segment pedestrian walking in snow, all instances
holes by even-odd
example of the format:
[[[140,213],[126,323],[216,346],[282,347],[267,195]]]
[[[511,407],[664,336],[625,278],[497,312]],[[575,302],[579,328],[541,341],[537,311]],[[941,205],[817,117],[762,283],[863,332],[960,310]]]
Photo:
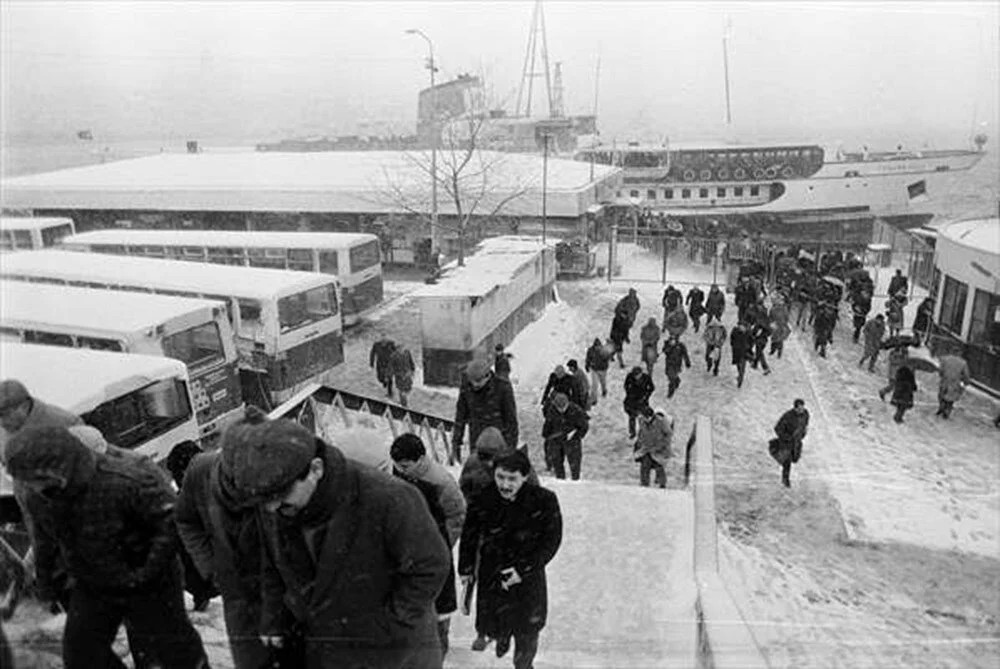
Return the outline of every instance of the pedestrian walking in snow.
[[[769,353],[781,359],[785,340],[790,336],[789,314],[788,310],[787,303],[779,293],[774,296],[773,301],[773,305],[769,313],[768,318],[771,329],[771,344]]]
[[[513,356],[508,352],[506,352],[502,343],[497,343],[494,348],[494,373],[500,378],[509,381],[511,372],[511,365],[510,360]]]
[[[679,340],[677,336],[672,335],[664,342],[663,349],[665,364],[665,373],[668,379],[668,399],[673,397],[681,382],[680,374],[683,365],[690,369],[691,364],[687,349],[684,343]]]
[[[678,308],[682,307],[682,300],[683,298],[681,292],[672,285],[668,285],[663,294],[661,301],[661,306],[663,307],[664,319],[665,321],[667,315]]]
[[[640,485],[647,488],[650,484],[650,473],[655,473],[656,486],[662,489],[666,487],[666,464],[672,456],[672,440],[674,429],[674,420],[661,408],[654,409],[646,406],[639,420],[638,434],[634,448],[634,459],[640,464]]]
[[[759,364],[762,370],[764,375],[769,375],[771,371],[768,365],[765,353],[771,332],[769,324],[765,316],[763,321],[759,320],[751,326],[751,336],[753,344],[752,359],[751,365],[753,369],[757,369]]]
[[[861,332],[866,322],[867,316],[871,309],[871,294],[864,292],[852,300],[852,312],[854,329],[853,336],[853,342],[858,344]]]
[[[945,419],[949,418],[954,405],[961,397],[967,384],[971,380],[967,361],[958,355],[948,354],[939,357],[939,391],[938,395],[939,407],[935,415]]]
[[[902,270],[897,268],[894,275],[890,281],[888,289],[888,293],[890,297],[898,295],[906,296],[908,292],[908,278],[902,274]]]
[[[628,330],[634,325],[637,314],[640,309],[640,303],[635,288],[630,288],[627,295],[622,298],[616,305],[615,314],[621,313],[626,316]]]
[[[576,396],[584,403],[578,405],[586,411],[597,402],[596,393],[596,387],[592,391],[587,373],[579,367],[577,359],[571,359],[567,361],[567,369],[574,379]]]
[[[679,337],[683,335],[687,328],[688,324],[688,317],[681,306],[667,314],[664,321],[663,332],[669,335]]]
[[[793,294],[796,310],[796,326],[803,330],[812,323],[817,289],[817,280],[814,274],[810,272],[805,272],[796,282]]]
[[[732,363],[737,369],[737,387],[741,388],[745,377],[746,365],[752,354],[753,342],[750,331],[746,323],[740,321],[732,330],[730,334],[730,345],[732,353]]]
[[[770,454],[782,465],[782,484],[790,488],[790,477],[791,465],[799,461],[802,449],[802,442],[807,432],[809,417],[809,413],[806,409],[804,400],[796,399],[793,403],[793,408],[783,414],[775,425],[774,430],[777,436],[769,445]]]
[[[177,557],[174,524],[175,495],[164,473],[148,458],[128,458],[90,450],[64,427],[30,427],[20,430],[7,445],[7,472],[29,490],[26,500],[35,529],[33,540],[36,551],[36,589],[42,601],[53,601],[56,559],[61,556],[73,585],[62,642],[63,666],[69,669],[123,666],[111,647],[120,625],[127,625],[131,653],[137,666],[159,666],[196,669],[208,665],[202,642],[188,619],[184,606],[181,565]]]
[[[650,317],[648,321],[642,328],[640,332],[640,338],[642,350],[642,359],[646,366],[647,373],[652,374],[655,363],[659,355],[659,342],[661,334],[661,330],[654,317]]]
[[[620,368],[624,369],[623,355],[622,357],[624,344],[630,342],[629,335],[629,331],[630,327],[627,314],[616,310],[611,326],[609,339],[612,343],[614,349],[613,353],[619,362]]]
[[[440,669],[442,662],[434,604],[449,574],[451,556],[419,489],[371,466],[350,459],[292,420],[271,420],[244,429],[233,470],[234,485],[256,501],[258,522],[264,547],[262,560],[260,634],[269,646],[283,647],[289,640],[289,629],[296,630],[301,640],[298,660],[288,666],[361,669],[365,667]]]
[[[493,479],[493,463],[500,457],[521,449],[515,449],[508,446],[501,432],[496,427],[487,427],[480,434],[470,455],[463,463],[459,478],[459,486],[466,501],[467,507],[476,496],[494,484]],[[528,477],[531,482],[538,484],[538,479],[536,474],[533,470]]]
[[[900,331],[903,326],[903,322],[904,318],[902,301],[891,297],[886,303],[887,323],[890,338],[898,336]]]
[[[586,353],[585,364],[585,368],[591,375],[590,382],[595,404],[599,385],[602,398],[607,396],[607,371],[611,357],[611,353],[608,346],[601,343],[600,338],[595,338],[593,343]]]
[[[715,318],[721,321],[725,308],[725,296],[717,284],[713,283],[706,298],[706,314],[709,319]]]
[[[395,439],[390,447],[390,456],[393,462],[395,473],[403,479],[415,484],[422,492],[441,535],[450,550],[454,547],[460,538],[467,511],[466,502],[457,482],[445,468],[429,457],[422,439],[414,433],[404,433]],[[435,601],[438,636],[441,643],[442,655],[446,654],[449,647],[450,615],[457,610],[457,600],[453,562],[450,561],[448,579]]]
[[[464,587],[469,589],[475,581],[478,592],[476,603],[477,627],[496,640],[495,654],[501,658],[508,652],[513,639],[515,669],[531,669],[538,647],[539,635],[547,620],[547,589],[545,568],[558,551],[562,537],[562,518],[556,495],[545,488],[527,482],[530,466],[527,457],[519,451],[497,459],[494,472],[495,484],[474,500],[470,506],[459,548],[459,573]]]
[[[890,350],[887,368],[887,385],[878,392],[880,398],[884,401],[886,395],[893,392],[895,388],[898,370],[905,364],[908,356],[907,346],[889,346]],[[891,342],[882,343],[882,348],[887,348],[887,344]]]
[[[408,394],[412,391],[413,383],[413,378],[415,371],[415,365],[411,353],[404,347],[398,344],[394,349],[389,362],[390,369],[399,397],[399,403],[404,407],[408,406]]]
[[[918,343],[926,342],[929,337],[933,316],[933,312],[935,303],[933,298],[927,296],[918,307],[913,324],[913,334],[919,339]]]
[[[688,305],[688,311],[692,324],[695,333],[699,332],[701,316],[706,312],[704,304],[705,296],[703,292],[698,286],[694,286],[689,291],[685,300],[685,304]]]
[[[881,347],[883,338],[885,334],[885,322],[883,314],[878,314],[868,321],[862,329],[864,341],[864,352],[862,358],[859,360],[858,367],[860,367],[868,360],[868,371],[873,372]]]
[[[385,388],[387,396],[391,397],[393,393],[393,378],[390,363],[391,358],[396,346],[394,341],[386,337],[383,337],[375,342],[372,346],[369,357],[369,366],[375,368],[378,381]]]
[[[813,321],[814,335],[814,349],[819,352],[820,357],[826,357],[827,347],[832,341],[832,335],[836,322],[837,314],[836,307],[828,302],[824,301],[817,304]]]
[[[556,393],[563,393],[572,401],[580,406],[580,396],[577,381],[573,375],[567,372],[566,368],[562,365],[556,365],[553,371],[549,376],[540,402],[544,409],[547,408]]]
[[[546,461],[557,478],[562,479],[566,478],[565,466],[568,462],[571,480],[579,480],[582,460],[582,441],[589,428],[589,418],[585,410],[578,405],[570,401],[566,395],[560,392],[555,394],[552,403],[545,409],[545,418],[542,431]]]
[[[496,377],[486,362],[481,360],[474,360],[467,366],[464,379],[456,405],[452,442],[452,459],[457,462],[461,460],[461,448],[467,424],[470,443],[474,445],[483,429],[489,426],[497,427],[504,435],[505,440],[512,449],[517,447],[519,431],[516,402],[511,384],[507,381]]]
[[[893,387],[891,402],[896,408],[894,416],[894,421],[902,424],[904,415],[908,409],[912,408],[914,404],[914,395],[918,388],[916,382],[914,373],[912,369],[904,363],[897,370]]]
[[[717,376],[722,355],[722,350],[727,338],[727,331],[717,317],[711,316],[706,324],[706,328],[703,334],[703,339],[705,343],[705,353],[706,371],[712,372],[714,376]]]
[[[649,405],[649,400],[655,389],[651,376],[640,367],[636,366],[631,369],[624,382],[625,398],[623,402],[624,409],[628,417],[629,438],[633,439],[636,435],[636,419]]]

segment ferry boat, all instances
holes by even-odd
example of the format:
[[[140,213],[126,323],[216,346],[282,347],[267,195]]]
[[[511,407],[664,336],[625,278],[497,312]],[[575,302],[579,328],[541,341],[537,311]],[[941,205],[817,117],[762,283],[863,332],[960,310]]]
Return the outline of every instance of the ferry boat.
[[[934,215],[920,205],[929,199],[930,182],[946,173],[971,169],[982,158],[986,136],[975,137],[976,149],[872,151],[846,152],[810,143],[657,145],[596,146],[575,152],[574,159],[618,166],[624,171],[616,202],[675,217],[763,213],[780,219],[782,223],[878,217],[889,222],[902,218],[906,227],[925,223]]]

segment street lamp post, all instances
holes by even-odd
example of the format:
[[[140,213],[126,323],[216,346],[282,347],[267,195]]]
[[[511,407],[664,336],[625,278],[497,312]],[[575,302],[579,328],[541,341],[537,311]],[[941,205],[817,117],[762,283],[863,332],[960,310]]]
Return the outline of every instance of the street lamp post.
[[[405,34],[419,35],[427,44],[429,56],[427,66],[430,72],[431,98],[431,119],[432,123],[431,132],[431,176],[432,180],[430,236],[431,244],[430,254],[432,260],[436,257],[439,250],[438,235],[438,191],[437,168],[437,147],[439,139],[437,99],[437,93],[435,87],[435,78],[436,68],[432,41],[425,33],[417,29],[406,29]]]

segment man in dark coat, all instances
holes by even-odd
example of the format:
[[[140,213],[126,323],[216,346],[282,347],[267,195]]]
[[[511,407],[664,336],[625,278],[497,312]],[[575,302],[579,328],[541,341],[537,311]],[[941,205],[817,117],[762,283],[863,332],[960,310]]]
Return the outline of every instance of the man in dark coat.
[[[630,326],[627,314],[616,310],[611,326],[609,338],[614,347],[614,354],[618,361],[621,368],[624,368],[623,355],[622,357],[624,344],[630,342],[629,334]]]
[[[460,543],[458,572],[467,588],[474,578],[477,584],[477,622],[488,635],[496,639],[496,655],[501,658],[508,652],[513,637],[515,669],[531,669],[537,651],[539,634],[547,619],[547,588],[545,568],[558,551],[562,537],[562,519],[558,501],[554,493],[540,486],[527,483],[530,465],[524,453],[516,452],[496,460],[495,484],[472,502]]]
[[[633,326],[637,315],[640,309],[640,304],[635,288],[630,288],[627,295],[620,299],[616,306],[615,313],[621,313],[626,316],[629,330]]]
[[[683,298],[681,292],[672,285],[668,285],[663,294],[661,301],[661,306],[663,307],[664,319],[665,321],[667,314],[668,314],[681,307]]]
[[[576,395],[583,403],[577,403],[581,408],[588,412],[596,402],[596,388],[594,388],[594,393],[592,396],[590,382],[587,373],[579,367],[577,359],[569,359],[566,366],[568,373],[574,378]],[[575,401],[571,395],[570,397],[571,401]]]
[[[572,480],[579,480],[582,458],[582,441],[589,428],[589,418],[586,412],[562,393],[556,393],[551,404],[545,409],[545,418],[542,431],[546,460],[558,479],[566,479],[565,464],[568,462]]]
[[[736,366],[738,375],[737,382],[737,387],[741,388],[744,380],[747,362],[751,356],[753,343],[751,334],[746,323],[740,321],[732,330],[730,334],[730,344],[732,352],[732,364]]]
[[[707,296],[706,301],[706,313],[709,318],[716,318],[721,320],[725,307],[725,296],[717,284],[713,283]]]
[[[796,399],[793,404],[793,408],[782,415],[774,428],[777,437],[771,453],[782,465],[782,484],[790,488],[790,477],[791,465],[798,462],[801,456],[802,442],[807,431],[809,419],[809,413],[806,409],[804,400]]]
[[[439,669],[442,663],[434,603],[449,573],[450,553],[418,489],[374,468],[349,459],[292,420],[274,420],[245,428],[233,467],[234,486],[256,502],[263,545],[260,634],[268,645],[284,646],[289,628],[300,630],[302,651],[296,666],[306,669],[401,669]]]
[[[817,286],[817,281],[815,275],[810,272],[805,272],[796,282],[793,293],[793,299],[797,308],[796,315],[796,326],[804,330],[808,324],[812,323]]]
[[[689,291],[685,300],[685,304],[689,307],[689,315],[691,319],[694,331],[697,333],[700,327],[700,319],[706,310],[704,304],[705,296],[703,292],[698,286],[694,286]]]
[[[663,349],[665,364],[665,373],[668,379],[668,399],[673,397],[681,382],[680,374],[683,366],[686,366],[690,370],[691,364],[686,346],[677,336],[671,336],[664,342]]]
[[[475,444],[481,431],[488,426],[499,427],[511,449],[517,447],[519,430],[516,403],[512,387],[509,382],[496,377],[492,372],[488,364],[480,360],[475,360],[467,366],[464,381],[457,400],[452,441],[453,451],[452,456],[455,461],[461,461],[461,446],[463,441],[466,425],[468,425],[470,444]]]
[[[37,589],[43,601],[53,598],[53,568],[60,555],[74,583],[63,638],[63,663],[67,669],[122,666],[111,646],[123,621],[128,629],[130,646],[136,666],[203,667],[207,662],[200,638],[187,617],[184,606],[182,577],[173,522],[175,496],[165,474],[146,458],[127,458],[93,452],[63,427],[40,427],[21,430],[7,446],[8,472],[30,490],[26,499],[35,527]]]
[[[635,438],[636,432],[636,420],[649,405],[649,400],[655,389],[651,376],[640,367],[635,365],[629,373],[624,382],[625,398],[623,402],[624,409],[628,417],[629,439]]]
[[[867,320],[867,316],[871,309],[871,295],[866,292],[862,292],[855,297],[852,301],[852,310],[854,330],[853,335],[853,342],[858,344],[861,332]]]
[[[389,367],[392,378],[395,382],[399,397],[399,403],[404,407],[408,406],[408,394],[412,391],[415,368],[415,364],[411,354],[406,348],[400,345],[396,345],[391,355],[389,362]]]
[[[547,383],[543,391],[541,402],[543,409],[548,407],[556,393],[563,393],[572,401],[582,407],[581,398],[579,393],[577,381],[573,375],[567,372],[563,365],[556,365],[552,373],[550,373]]]
[[[885,334],[885,322],[883,314],[877,314],[874,318],[870,319],[865,325],[862,331],[864,338],[864,352],[862,358],[859,360],[858,367],[862,366],[867,359],[869,361],[868,368],[868,372],[874,372],[874,368],[881,348],[882,340]]]
[[[611,357],[608,352],[608,347],[601,343],[600,338],[595,338],[593,343],[587,351],[585,361],[585,370],[591,373],[591,378],[590,383],[596,400],[598,384],[600,386],[602,398],[607,396],[607,371]]]
[[[388,396],[391,397],[393,388],[393,378],[390,366],[390,361],[396,346],[392,340],[386,337],[382,337],[373,344],[369,356],[369,366],[375,368],[378,381],[386,390]]]
[[[765,354],[768,342],[771,335],[771,329],[766,317],[763,321],[757,320],[751,324],[751,335],[753,346],[751,366],[755,369],[761,367],[764,375],[769,375],[770,371]]]
[[[262,548],[252,501],[234,486],[232,468],[242,443],[243,425],[262,422],[265,417],[262,412],[249,411],[245,421],[229,426],[220,438],[220,449],[198,455],[191,461],[180,491],[175,516],[179,534],[200,573],[215,582],[222,596],[224,619],[235,669],[267,669],[281,661],[281,650],[264,646],[259,636],[261,552]]]
[[[933,298],[927,296],[918,307],[913,324],[913,333],[922,341],[926,341],[929,334],[932,321],[935,302]]]
[[[898,369],[894,381],[892,395],[890,403],[897,407],[893,419],[897,423],[904,423],[903,418],[907,410],[913,407],[914,403],[914,395],[918,388],[916,383],[915,376],[912,369],[904,363]]]
[[[901,269],[896,269],[895,274],[890,281],[888,289],[888,294],[891,298],[900,295],[905,297],[908,292],[908,281],[907,277],[903,275]]]
[[[827,346],[832,342],[832,334],[836,323],[837,315],[837,311],[835,306],[829,302],[823,301],[818,304],[815,309],[815,316],[813,321],[814,333],[814,348],[818,351],[820,356],[825,358]]]

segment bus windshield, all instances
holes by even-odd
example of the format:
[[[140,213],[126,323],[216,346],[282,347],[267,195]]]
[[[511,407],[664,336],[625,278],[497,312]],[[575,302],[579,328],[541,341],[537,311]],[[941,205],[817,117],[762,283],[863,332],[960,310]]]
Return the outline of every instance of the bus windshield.
[[[280,331],[285,333],[328,318],[338,313],[336,292],[336,288],[332,283],[279,299],[278,304]]]
[[[376,239],[350,249],[350,272],[356,273],[380,263],[379,243]]]
[[[185,363],[192,370],[205,365],[217,363],[223,361],[225,356],[222,339],[216,322],[208,322],[195,327],[168,335],[163,338],[163,347],[165,356],[177,359]]]
[[[103,404],[92,411],[81,416],[85,422],[96,427],[105,435],[109,442],[126,449],[135,448],[165,433],[190,419],[192,412],[184,380],[177,378],[170,378],[159,381]]]

